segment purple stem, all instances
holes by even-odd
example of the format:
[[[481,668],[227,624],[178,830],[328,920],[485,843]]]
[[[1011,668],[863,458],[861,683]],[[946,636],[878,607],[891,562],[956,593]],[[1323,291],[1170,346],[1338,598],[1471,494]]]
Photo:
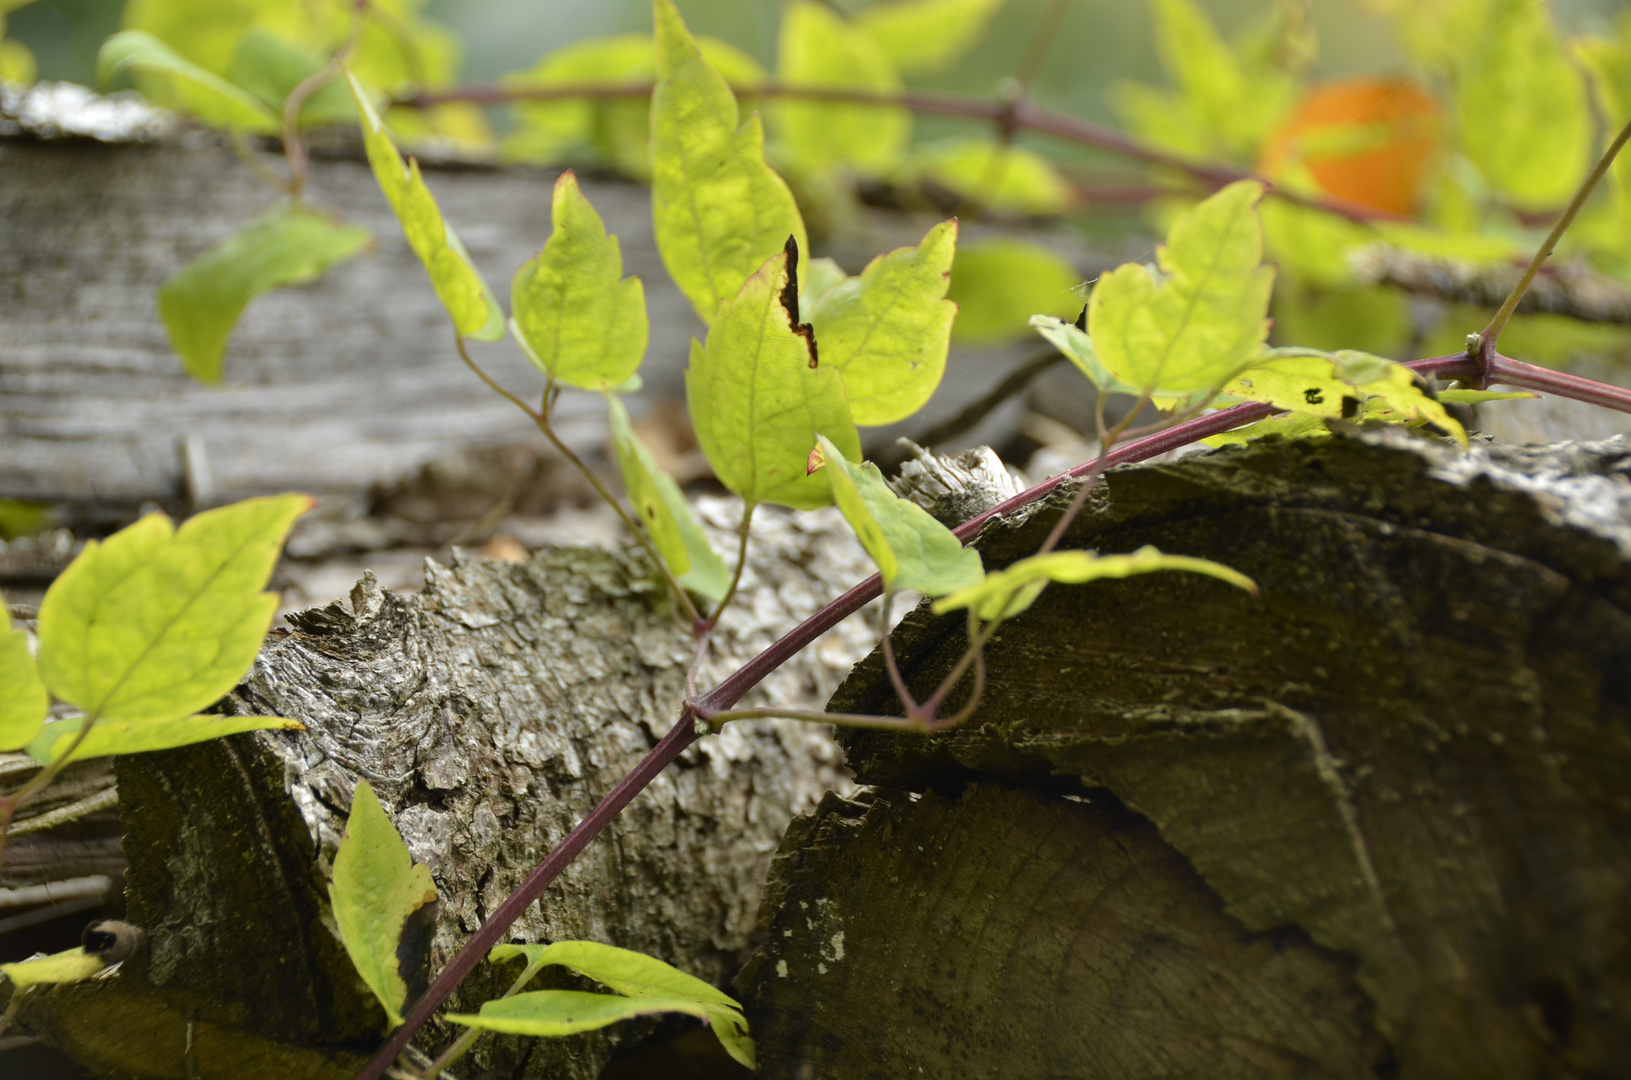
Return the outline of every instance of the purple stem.
[[[698,737],[694,718],[727,710],[768,675],[819,637],[881,594],[881,578],[875,574],[823,607],[705,694],[685,704],[674,727],[549,854],[527,879],[491,914],[416,1003],[407,1018],[358,1075],[356,1080],[378,1080],[415,1034],[522,913],[633,798]],[[1279,411],[1267,404],[1247,403],[1207,414],[1115,448],[1103,461],[1093,460],[1046,480],[957,527],[954,532],[965,543],[974,538],[986,522],[1044,498],[1061,484],[1099,469],[1146,460],[1194,442],[1267,417]],[[1631,391],[1496,356],[1489,373],[1491,381],[1534,389],[1631,414]],[[1478,379],[1478,363],[1465,353],[1417,360],[1406,364],[1421,374],[1452,379]]]

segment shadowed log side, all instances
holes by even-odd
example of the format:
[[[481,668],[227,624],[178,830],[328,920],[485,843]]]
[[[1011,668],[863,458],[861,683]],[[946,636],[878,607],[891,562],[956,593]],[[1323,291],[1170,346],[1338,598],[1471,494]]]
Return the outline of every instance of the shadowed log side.
[[[367,578],[344,604],[296,615],[294,631],[271,642],[228,704],[229,711],[293,716],[309,726],[305,733],[259,733],[176,751],[119,759],[122,804],[128,828],[130,918],[148,930],[148,946],[110,978],[26,1000],[21,1023],[112,1076],[281,1080],[293,1059],[313,1076],[343,1076],[379,1040],[384,1017],[351,971],[326,913],[327,872],[359,777],[369,779],[417,859],[430,865],[441,897],[429,949],[437,968],[536,863],[654,744],[676,717],[693,645],[662,603],[662,588],[638,557],[560,548],[521,564],[464,562],[428,569],[426,593],[410,599],[382,592]],[[512,940],[588,938],[648,952],[715,983],[728,979],[745,959],[762,879],[786,822],[844,780],[829,733],[809,725],[769,722],[733,726],[695,746],[642,795],[513,929]],[[833,511],[799,516],[770,511],[756,533],[741,606],[726,614],[705,679],[731,668],[864,571],[864,556]],[[595,1078],[615,1046],[651,1029],[648,1022],[555,1040],[484,1037],[456,1071],[459,1078]],[[853,620],[777,675],[765,694],[815,708],[875,637],[866,620]],[[258,1072],[194,1039],[191,1057],[176,1057],[190,1022],[283,1048]],[[516,971],[483,964],[454,1003],[463,1012],[501,991]],[[151,1035],[139,1041],[108,1032],[118,1018],[141,1015]],[[446,1045],[454,1032],[444,1027],[425,1041]]]
[[[1352,984],[1350,960],[1315,947],[1297,930],[1247,934],[1149,823],[1102,793],[1079,801],[976,782],[958,794],[846,800],[831,795],[801,824],[798,847],[783,847],[766,890],[785,890],[786,901],[768,908],[770,947],[756,954],[738,982],[753,1005],[753,1022],[776,1037],[761,1041],[760,1069],[766,1077],[1115,1077],[1119,1080],[1179,1076],[1373,1078],[1389,1069],[1388,1049],[1370,1026],[1370,1004]]]
[[[1631,519],[1631,449],[1622,441],[1534,450],[1476,448],[1470,456],[1393,431],[1316,442],[1267,444],[1114,472],[1065,543],[1117,553],[1153,543],[1166,551],[1215,558],[1254,576],[1264,590],[1261,604],[1213,580],[1173,574],[1047,590],[1033,608],[1004,628],[988,649],[989,689],[976,715],[960,729],[929,740],[871,732],[846,735],[848,759],[862,782],[916,790],[949,790],[986,776],[1044,791],[1109,792],[1151,823],[1249,933],[1297,928],[1319,946],[1356,957],[1355,983],[1375,1004],[1375,1025],[1407,1078],[1631,1076],[1631,823]],[[897,648],[914,693],[926,694],[961,652],[961,616],[935,620],[920,608],[896,631]],[[762,1046],[822,1046],[816,1076],[865,1076],[847,1065],[873,1035],[844,1026],[817,1040],[764,1017]],[[979,541],[990,568],[1034,552],[1061,507],[1057,499],[1026,519],[991,525]],[[897,711],[875,655],[860,665],[829,705],[836,711]],[[1111,1043],[1075,1061],[1077,1076],[1117,1076]],[[1218,1058],[1208,1076],[1257,1076],[1248,1059]],[[869,1033],[898,1022],[881,996],[864,1018]],[[1285,1008],[1309,1023],[1328,1021],[1316,1002],[1287,998]],[[826,983],[809,978],[776,992],[824,999]],[[938,1020],[950,1032],[977,1020],[953,1010]],[[782,944],[773,936],[756,965],[774,964]],[[790,889],[782,906],[812,898]]]

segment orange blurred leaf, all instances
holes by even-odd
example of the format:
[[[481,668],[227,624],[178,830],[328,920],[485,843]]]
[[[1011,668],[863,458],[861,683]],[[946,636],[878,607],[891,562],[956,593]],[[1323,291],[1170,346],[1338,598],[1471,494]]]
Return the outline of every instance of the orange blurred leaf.
[[[1440,139],[1440,111],[1436,101],[1411,81],[1395,79],[1359,78],[1320,85],[1311,89],[1289,121],[1269,140],[1258,159],[1261,173],[1278,179],[1302,165],[1328,195],[1390,213],[1409,216],[1414,210],[1429,166]]]

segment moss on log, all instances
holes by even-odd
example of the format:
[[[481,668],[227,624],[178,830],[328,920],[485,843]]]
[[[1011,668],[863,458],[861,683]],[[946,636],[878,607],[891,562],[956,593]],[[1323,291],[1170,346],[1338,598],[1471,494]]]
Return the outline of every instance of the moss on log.
[[[1631,585],[1631,446],[1620,440],[1589,446],[1458,451],[1391,432],[1235,449],[1111,473],[1065,543],[1117,553],[1143,545],[1221,560],[1257,578],[1263,601],[1209,580],[1174,574],[1050,589],[988,647],[989,691],[964,727],[927,740],[872,731],[845,737],[858,780],[899,792],[868,803],[829,802],[787,834],[761,916],[770,938],[741,976],[767,1076],[1278,1077],[1530,1078],[1631,1076]],[[933,618],[920,608],[894,635],[913,692],[927,694],[962,651],[962,617]],[[990,568],[1033,552],[1061,511],[1059,498],[1030,515],[988,526],[979,542]],[[832,710],[899,712],[874,655],[834,695]]]

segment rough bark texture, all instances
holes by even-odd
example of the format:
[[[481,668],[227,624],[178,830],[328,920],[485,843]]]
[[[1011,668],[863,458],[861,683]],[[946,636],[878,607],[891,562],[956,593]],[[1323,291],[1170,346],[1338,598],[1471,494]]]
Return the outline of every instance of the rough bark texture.
[[[844,739],[857,780],[890,789],[871,801],[830,800],[791,830],[773,869],[762,919],[771,936],[740,978],[767,1076],[1250,1077],[1563,1078],[1631,1075],[1631,595],[1631,448],[1624,441],[1516,450],[1477,446],[1471,455],[1392,432],[1235,449],[1114,472],[1065,543],[1119,553],[1146,544],[1230,563],[1261,583],[1262,602],[1208,579],[1172,574],[1049,590],[989,646],[990,690],[964,727],[928,740],[870,732]],[[962,649],[962,616],[934,619],[920,608],[895,634],[913,692],[927,694]],[[1032,515],[990,525],[979,542],[990,567],[1033,552],[1061,509],[1058,498]],[[899,711],[873,656],[837,692],[834,711]]]
[[[258,734],[118,760],[121,809],[127,828],[129,920],[147,929],[147,947],[106,980],[30,995],[20,1021],[110,1078],[344,1077],[379,1037],[383,1016],[352,973],[326,915],[326,874],[359,777],[371,781],[417,859],[430,865],[441,897],[428,957],[438,967],[525,874],[664,733],[676,715],[692,650],[644,563],[631,555],[560,548],[521,564],[461,561],[429,569],[425,594],[403,599],[364,581],[343,604],[298,615],[293,631],[271,641],[228,709],[298,718],[309,727],[303,734]],[[513,940],[588,938],[650,952],[711,981],[729,979],[745,957],[766,865],[789,819],[846,781],[828,733],[805,724],[737,724],[694,748],[651,786],[512,930]],[[761,511],[740,605],[724,618],[704,680],[732,669],[843,586],[865,575],[865,558],[833,511],[801,516]],[[616,1044],[643,1030],[633,1026],[559,1040],[483,1039],[458,1076],[594,1078]],[[760,698],[818,706],[877,633],[861,618],[837,630],[766,684]],[[458,1002],[467,1010],[502,990],[514,973],[483,967]],[[735,523],[736,505],[712,499],[700,509],[721,533]]]

